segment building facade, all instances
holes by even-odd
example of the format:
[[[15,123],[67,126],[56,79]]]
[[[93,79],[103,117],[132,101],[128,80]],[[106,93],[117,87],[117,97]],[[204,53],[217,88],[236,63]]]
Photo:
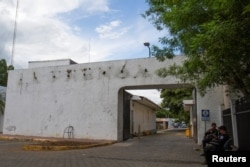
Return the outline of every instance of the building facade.
[[[135,122],[133,126],[127,124],[127,120],[132,118],[126,116],[124,107],[125,95],[125,90],[134,89],[153,89],[172,88],[190,86],[188,83],[181,83],[180,80],[172,76],[168,76],[164,78],[157,76],[157,70],[173,64],[181,64],[185,58],[184,56],[177,56],[174,58],[160,63],[156,58],[150,58],[127,60],[112,61],[80,64],[72,64],[68,61],[66,65],[61,65],[51,62],[43,66],[40,61],[35,67],[33,62],[32,68],[15,70],[9,71],[5,113],[4,118],[3,133],[6,134],[36,136],[51,137],[63,137],[65,129],[70,126],[74,128],[74,138],[101,139],[120,141],[124,139],[128,131],[136,132],[139,124]],[[221,118],[222,90],[219,88],[209,91],[207,95],[203,97],[196,93],[194,110],[197,111],[197,142],[201,142],[206,125],[200,119],[202,109],[209,109],[211,113],[210,121],[216,122],[221,125]],[[139,113],[135,117],[141,117]],[[139,128],[145,128],[141,124]],[[209,120],[206,124],[210,124]]]

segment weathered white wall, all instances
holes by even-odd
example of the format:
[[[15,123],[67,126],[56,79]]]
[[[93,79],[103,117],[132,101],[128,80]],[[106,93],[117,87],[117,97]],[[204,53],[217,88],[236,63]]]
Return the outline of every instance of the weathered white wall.
[[[197,126],[198,138],[198,142],[200,145],[204,136],[205,130],[205,122],[206,124],[206,130],[210,128],[211,127],[211,123],[215,122],[218,125],[216,126],[220,126],[222,122],[222,118],[221,105],[223,104],[224,98],[223,100],[224,93],[222,85],[217,87],[209,90],[208,89],[206,95],[203,97],[199,95],[201,94],[197,94]],[[201,121],[201,111],[202,109],[206,109],[210,110],[210,121]]]
[[[131,132],[134,133],[138,134],[139,133],[143,133],[145,131],[156,131],[156,115],[155,113],[156,111],[152,109],[145,105],[141,104],[136,101],[132,101],[131,104],[131,110],[130,114],[132,123],[133,121],[131,128]],[[140,132],[139,131],[139,126],[140,128]]]
[[[131,60],[126,60],[103,62],[71,65],[28,69],[10,71],[8,81],[7,94],[6,111],[3,130],[4,134],[13,134],[39,136],[62,137],[65,129],[69,125],[73,126],[75,130],[74,134],[75,138],[105,139],[114,140],[122,140],[122,127],[123,123],[121,102],[117,102],[122,100],[122,88],[141,86],[146,87],[155,87],[170,84],[170,86],[178,82],[174,77],[160,78],[155,73],[156,70],[174,63],[181,63],[183,57],[179,56],[172,60],[160,62],[154,58],[150,58]]]
[[[80,138],[118,140],[123,140],[123,89],[150,88],[154,88],[175,87],[180,86],[178,80],[174,77],[161,78],[155,74],[156,70],[163,67],[167,67],[171,64],[175,63],[179,64],[183,62],[184,57],[178,56],[171,60],[160,62],[154,58],[135,59],[81,64],[37,68],[9,71],[6,105],[5,111],[3,133],[8,134],[53,137],[63,137],[63,133],[66,127],[70,125],[74,127],[74,138]],[[219,117],[218,110],[219,98],[221,98],[215,90],[215,98],[212,93],[205,97],[198,97],[198,111],[204,108],[210,109],[211,112],[217,112],[217,114],[211,114],[216,123]],[[198,122],[198,127],[200,131],[199,136],[202,132],[203,124]]]

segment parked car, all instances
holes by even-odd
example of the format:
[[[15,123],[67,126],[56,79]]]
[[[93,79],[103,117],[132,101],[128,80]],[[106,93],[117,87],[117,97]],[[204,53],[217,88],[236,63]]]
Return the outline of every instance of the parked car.
[[[173,124],[174,129],[175,128],[179,128],[181,123],[180,122],[176,122],[174,123]]]
[[[182,123],[180,127],[183,128],[187,128],[188,127],[186,123]]]

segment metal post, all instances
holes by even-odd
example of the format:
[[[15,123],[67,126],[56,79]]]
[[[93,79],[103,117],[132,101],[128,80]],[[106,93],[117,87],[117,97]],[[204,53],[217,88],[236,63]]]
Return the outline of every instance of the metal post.
[[[18,11],[19,1],[17,0],[16,9],[15,21],[14,28],[13,40],[12,47],[12,48],[11,63],[9,64],[13,66],[14,56],[15,47],[16,35],[17,21]]]
[[[205,125],[205,133],[206,131],[206,122],[208,121],[204,121]]]

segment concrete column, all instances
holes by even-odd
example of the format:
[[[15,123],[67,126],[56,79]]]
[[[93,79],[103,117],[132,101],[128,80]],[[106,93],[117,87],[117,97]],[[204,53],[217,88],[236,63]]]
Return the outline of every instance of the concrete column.
[[[117,140],[119,141],[123,141],[123,99],[124,89],[120,89],[118,92],[118,116],[117,121],[118,119],[117,124]]]

